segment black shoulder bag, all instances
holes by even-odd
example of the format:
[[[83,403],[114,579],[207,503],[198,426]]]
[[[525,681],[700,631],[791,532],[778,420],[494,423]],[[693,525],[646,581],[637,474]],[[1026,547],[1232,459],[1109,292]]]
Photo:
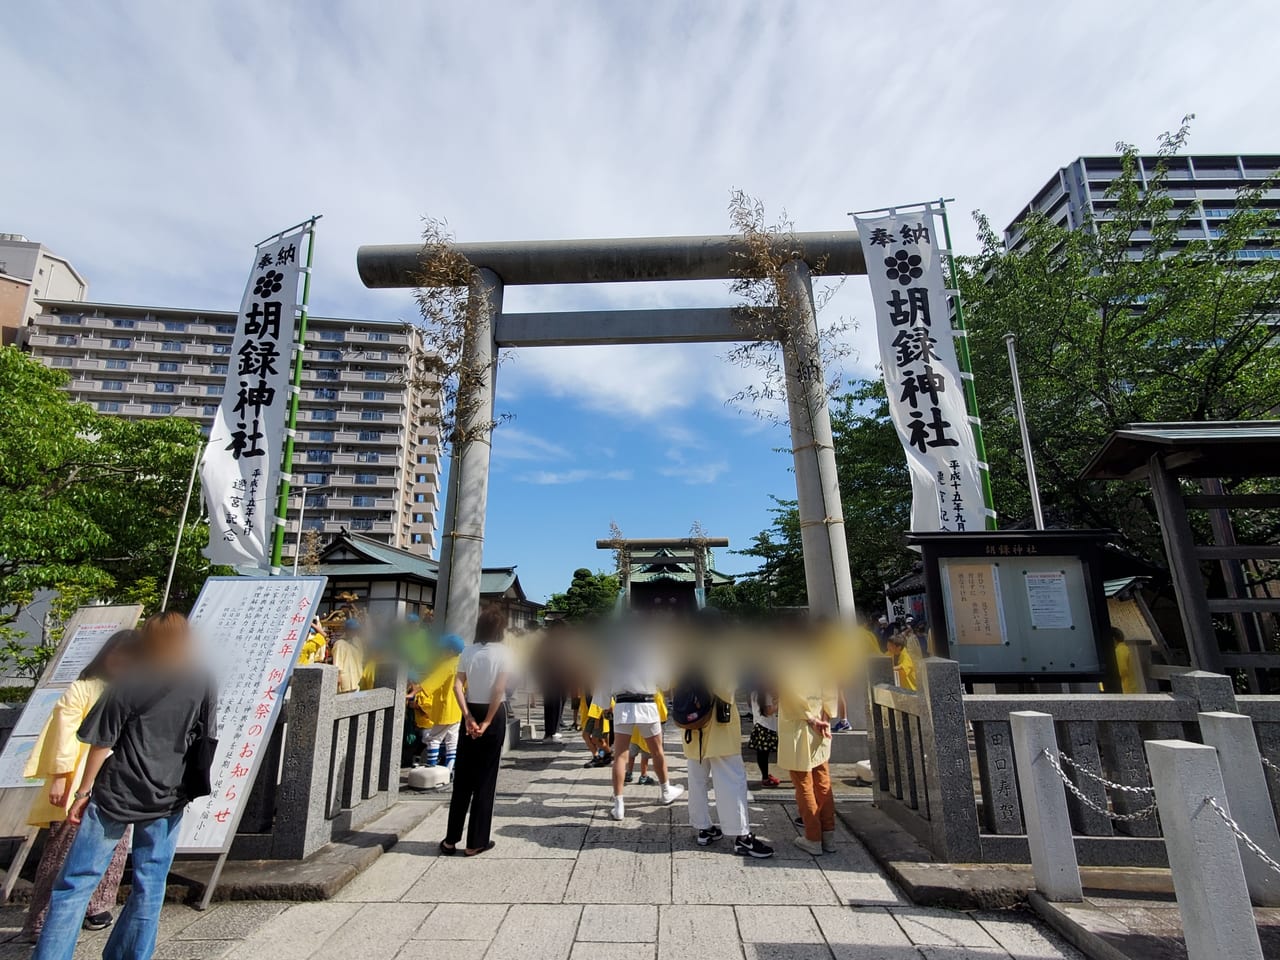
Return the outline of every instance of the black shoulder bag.
[[[210,708],[213,691],[207,691],[201,705],[184,758],[184,767],[180,793],[189,801],[212,794],[211,771],[219,741],[214,735],[215,730],[210,729]]]

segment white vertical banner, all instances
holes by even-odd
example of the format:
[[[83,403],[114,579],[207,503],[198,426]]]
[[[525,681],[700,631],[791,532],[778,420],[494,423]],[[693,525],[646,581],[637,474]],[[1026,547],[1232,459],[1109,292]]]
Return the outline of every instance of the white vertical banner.
[[[980,470],[952,333],[946,280],[937,243],[940,237],[933,207],[906,212],[890,211],[884,214],[855,216],[875,303],[878,340],[890,411],[905,451],[912,481],[913,499],[912,532],[984,530],[985,516]]]
[[[201,464],[201,481],[210,522],[210,540],[204,554],[215,563],[268,569],[271,555],[275,506],[290,398],[299,278],[305,253],[303,245],[309,224],[258,246],[238,315],[224,392]]]

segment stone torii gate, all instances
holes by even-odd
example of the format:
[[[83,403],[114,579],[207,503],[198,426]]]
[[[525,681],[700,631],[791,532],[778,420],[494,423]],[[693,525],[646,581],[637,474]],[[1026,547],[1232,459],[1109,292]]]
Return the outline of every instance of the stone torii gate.
[[[616,310],[510,314],[501,310],[505,285],[738,279],[749,262],[740,236],[714,236],[467,243],[452,245],[476,270],[469,300],[481,304],[467,345],[469,366],[490,372],[459,405],[474,424],[492,423],[498,349],[503,348],[572,345],[661,343],[738,342],[748,339],[732,307],[646,310]],[[777,321],[799,334],[784,341],[786,387],[809,607],[818,616],[852,620],[854,603],[811,281],[813,275],[866,274],[863,251],[856,231],[795,234],[800,255],[783,269],[790,312]],[[440,566],[435,600],[436,620],[447,631],[472,639],[478,613],[491,447],[488,431],[470,431],[461,423],[460,438],[454,440],[446,498]],[[370,288],[411,288],[417,285],[421,252],[419,244],[361,246],[356,257],[361,280]]]

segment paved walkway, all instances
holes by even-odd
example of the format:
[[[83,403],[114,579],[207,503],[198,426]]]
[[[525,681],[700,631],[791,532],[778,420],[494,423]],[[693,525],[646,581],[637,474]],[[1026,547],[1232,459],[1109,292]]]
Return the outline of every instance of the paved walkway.
[[[203,915],[183,906],[166,907],[157,959],[198,960],[227,956],[278,960],[430,958],[434,960],[733,960],[958,960],[962,958],[1075,958],[1079,955],[1022,913],[969,914],[909,906],[848,831],[838,829],[838,852],[815,859],[795,848],[790,789],[757,792],[751,805],[754,830],[778,849],[772,861],[736,858],[726,840],[709,849],[695,846],[683,799],[666,809],[657,803],[657,789],[628,786],[628,820],[609,821],[607,771],[582,769],[583,751],[567,739],[563,746],[517,750],[504,763],[495,826],[496,849],[477,858],[437,857],[436,847],[444,832],[446,808],[438,794],[414,801],[434,807],[423,823],[329,903],[219,903]],[[85,935],[79,956],[98,957],[105,935]],[[21,910],[7,907],[0,914],[4,934],[21,924]],[[0,960],[27,956],[28,947],[0,946]],[[675,781],[684,782],[682,761],[676,763]]]

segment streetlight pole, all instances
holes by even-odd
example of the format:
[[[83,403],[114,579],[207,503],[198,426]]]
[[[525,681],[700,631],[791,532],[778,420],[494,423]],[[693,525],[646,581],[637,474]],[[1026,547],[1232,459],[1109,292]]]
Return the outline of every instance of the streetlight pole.
[[[326,486],[315,487],[301,486],[302,500],[299,515],[299,529],[293,565],[292,575],[296,577],[298,573],[303,541],[306,504],[308,492],[312,490],[319,491],[330,489]]]
[[[1036,529],[1044,530],[1045,526],[1033,456],[1018,370],[1015,348],[1016,334],[1009,333],[1004,336],[1007,347],[1015,399],[1016,413],[1019,425],[1023,450]]]
[[[167,606],[189,509],[190,500],[199,466],[206,444],[201,442],[197,447],[185,494],[184,503],[174,549],[168,571],[162,598],[161,611],[167,610]]]

